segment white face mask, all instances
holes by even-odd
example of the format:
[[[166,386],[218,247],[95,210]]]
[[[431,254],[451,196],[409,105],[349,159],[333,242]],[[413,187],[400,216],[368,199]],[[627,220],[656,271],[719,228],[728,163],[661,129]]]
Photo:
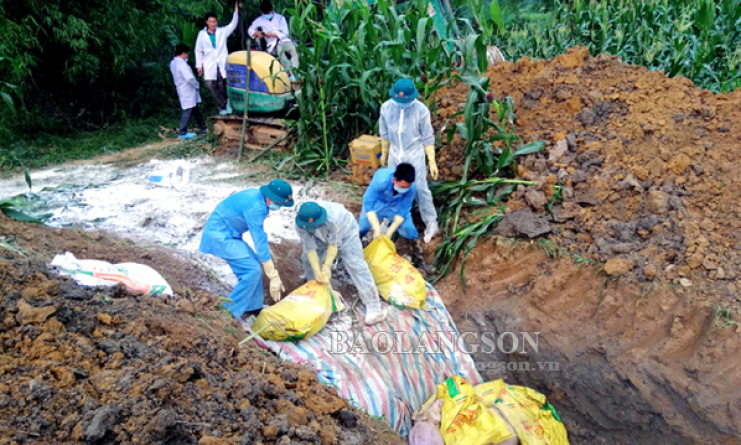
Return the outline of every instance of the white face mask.
[[[409,190],[409,188],[403,188],[395,186],[394,185],[394,190],[398,193],[403,194],[407,193]]]
[[[401,103],[395,100],[393,100],[393,103],[398,107],[402,109],[405,109],[411,106],[414,102],[414,100],[411,101],[407,103]]]
[[[275,211],[279,210],[281,206],[275,203],[270,203],[268,206],[270,211]]]

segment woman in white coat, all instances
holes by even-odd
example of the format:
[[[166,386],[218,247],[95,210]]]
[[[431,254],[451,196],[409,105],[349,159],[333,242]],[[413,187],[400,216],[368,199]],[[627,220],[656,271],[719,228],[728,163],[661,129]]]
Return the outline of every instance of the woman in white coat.
[[[228,100],[226,85],[226,68],[228,57],[228,52],[226,43],[228,38],[238,25],[238,18],[239,2],[235,2],[234,13],[231,21],[226,27],[217,27],[218,21],[216,14],[210,12],[206,16],[206,26],[197,36],[195,48],[196,54],[196,65],[199,75],[203,76],[207,87],[216,99],[221,114],[230,114],[232,110]]]
[[[197,135],[187,131],[187,127],[190,120],[194,118],[199,127],[201,133],[207,133],[207,127],[203,117],[198,107],[201,100],[199,93],[199,84],[187,62],[188,58],[189,50],[188,46],[181,44],[176,47],[175,56],[170,64],[170,68],[179,98],[182,111],[178,133],[180,139],[191,139]]]

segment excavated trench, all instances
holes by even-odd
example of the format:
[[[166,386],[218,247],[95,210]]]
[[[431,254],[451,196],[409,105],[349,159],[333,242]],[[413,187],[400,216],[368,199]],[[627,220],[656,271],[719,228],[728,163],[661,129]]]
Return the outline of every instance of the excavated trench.
[[[696,293],[672,286],[656,285],[609,277],[594,266],[578,264],[572,257],[551,258],[537,245],[492,240],[474,250],[466,268],[467,288],[464,294],[457,274],[451,274],[438,287],[462,332],[467,332],[467,343],[485,379],[503,378],[508,382],[531,387],[545,394],[556,407],[568,430],[573,444],[636,444],[741,443],[741,405],[739,401],[738,349],[741,345],[736,325],[719,323],[711,304]],[[523,337],[523,332],[536,340],[536,346]],[[486,337],[502,342],[495,344],[481,340]]]

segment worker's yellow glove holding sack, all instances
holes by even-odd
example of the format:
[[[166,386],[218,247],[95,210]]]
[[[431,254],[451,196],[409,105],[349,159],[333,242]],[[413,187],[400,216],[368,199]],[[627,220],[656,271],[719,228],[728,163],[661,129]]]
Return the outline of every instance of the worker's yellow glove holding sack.
[[[266,275],[270,280],[269,291],[272,299],[276,302],[280,301],[282,293],[286,291],[283,285],[278,272],[275,268],[273,260],[272,259],[262,263],[263,268]]]
[[[331,267],[338,253],[338,246],[330,245],[327,247],[325,260],[323,265],[321,271],[326,278],[328,283],[331,279]]]
[[[316,281],[322,284],[329,284],[329,277],[325,276],[321,269],[318,255],[316,251],[312,249],[312,251],[307,252],[307,259],[314,274]]]
[[[391,238],[392,236],[404,221],[406,219],[399,215],[395,215],[393,221],[389,226],[386,233],[385,234],[386,237]]]
[[[370,211],[365,214],[373,231],[373,239],[379,239],[381,236],[380,222],[379,221],[377,215],[375,211]]]
[[[381,143],[381,151],[380,166],[382,167],[386,166],[387,161],[388,159],[390,142],[387,140],[382,140]]]
[[[435,158],[435,149],[434,145],[425,146],[425,152],[427,156],[430,173],[432,180],[437,180],[439,175],[438,169]]]

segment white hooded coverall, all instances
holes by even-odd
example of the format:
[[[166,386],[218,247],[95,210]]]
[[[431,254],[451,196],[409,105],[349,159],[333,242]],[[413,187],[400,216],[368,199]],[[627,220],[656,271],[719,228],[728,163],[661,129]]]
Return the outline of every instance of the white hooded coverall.
[[[296,227],[303,249],[302,258],[307,280],[314,280],[314,274],[307,258],[307,252],[316,250],[321,263],[323,263],[328,245],[334,245],[338,247],[338,255],[342,260],[350,276],[358,291],[360,297],[367,309],[366,317],[373,317],[381,311],[379,294],[372,275],[363,255],[363,248],[360,240],[358,225],[353,215],[341,204],[329,202],[317,201],[317,204],[327,211],[327,222],[316,230],[312,232]]]
[[[422,219],[428,228],[432,223],[437,223],[437,215],[432,195],[427,182],[427,166],[424,146],[434,145],[435,140],[429,109],[420,101],[414,100],[410,106],[404,109],[397,106],[392,99],[388,99],[381,107],[379,127],[381,139],[389,141],[388,168],[395,169],[401,163],[411,164],[415,169],[416,197]]]

